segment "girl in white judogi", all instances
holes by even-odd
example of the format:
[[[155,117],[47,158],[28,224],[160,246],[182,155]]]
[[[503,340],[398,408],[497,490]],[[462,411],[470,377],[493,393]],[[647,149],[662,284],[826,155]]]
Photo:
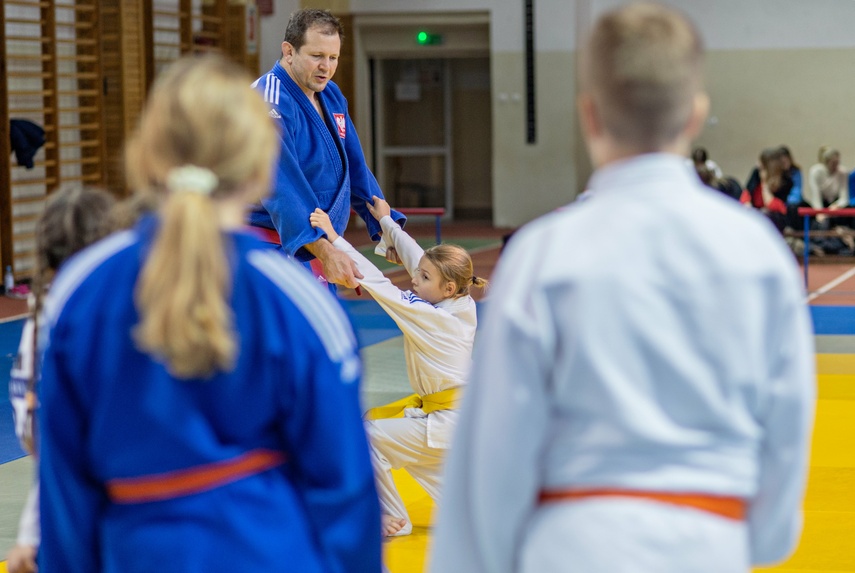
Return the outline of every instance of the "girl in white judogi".
[[[486,280],[474,276],[472,259],[462,247],[442,243],[424,251],[390,216],[390,207],[386,201],[375,196],[373,205],[367,204],[372,214],[381,224],[384,243],[394,248],[412,279],[412,290],[401,291],[367,259],[334,230],[326,213],[317,208],[310,218],[311,224],[324,231],[335,247],[349,255],[364,277],[358,281],[379,303],[403,332],[408,376],[415,395],[389,405],[373,409],[366,414],[366,427],[370,440],[383,518],[383,533],[388,536],[408,535],[412,530],[412,524],[390,473],[391,469],[405,468],[437,503],[439,498],[442,466],[458,416],[457,408],[458,391],[465,382],[469,371],[477,320],[475,302],[469,294],[470,286],[485,288]]]

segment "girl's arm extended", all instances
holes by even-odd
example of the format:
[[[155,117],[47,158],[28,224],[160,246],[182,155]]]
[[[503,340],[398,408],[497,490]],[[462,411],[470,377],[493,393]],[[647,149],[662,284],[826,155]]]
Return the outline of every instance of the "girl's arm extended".
[[[425,252],[412,237],[408,234],[389,216],[385,216],[380,221],[381,226],[386,243],[394,248],[410,276],[414,275],[421,259]]]
[[[394,248],[409,274],[412,278],[424,252],[415,240],[410,237],[392,218],[390,205],[383,199],[374,195],[373,199],[374,203],[365,203],[371,213],[380,223],[385,243]]]
[[[332,245],[349,256],[363,275],[359,282],[380,305],[406,336],[417,341],[420,348],[431,349],[430,352],[447,352],[445,344],[438,339],[448,338],[456,340],[459,336],[454,325],[456,321],[449,322],[449,316],[446,312],[419,298],[411,292],[399,289],[372,263],[343,238],[339,237]]]
[[[436,319],[444,312],[407,291],[400,290],[370,261],[342,237],[337,235],[332,229],[328,218],[324,212],[318,209],[310,217],[311,225],[325,232],[335,248],[345,253],[356,265],[363,277],[359,282],[383,308],[405,334],[416,337],[430,336],[430,332],[437,331]],[[382,214],[381,223],[384,228],[384,235],[388,232],[387,238],[400,235],[399,240],[393,244],[401,247],[400,253],[402,257],[408,270],[416,268],[423,252],[416,242],[408,235],[388,216]],[[370,206],[373,213],[375,206]]]

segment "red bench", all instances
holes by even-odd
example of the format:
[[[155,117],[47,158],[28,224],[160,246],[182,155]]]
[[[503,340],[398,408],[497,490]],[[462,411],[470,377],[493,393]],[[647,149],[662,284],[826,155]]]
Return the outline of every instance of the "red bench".
[[[441,207],[415,207],[413,208],[394,208],[399,212],[407,216],[435,216],[436,241],[437,245],[441,243],[441,218],[446,214],[446,209]]]

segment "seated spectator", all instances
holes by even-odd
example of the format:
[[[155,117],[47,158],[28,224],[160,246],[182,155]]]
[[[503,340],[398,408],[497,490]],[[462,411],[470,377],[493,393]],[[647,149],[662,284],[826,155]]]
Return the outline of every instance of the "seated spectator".
[[[848,188],[850,199],[849,207],[855,207],[855,168],[848,176]]]
[[[802,205],[818,209],[837,209],[849,207],[850,201],[848,170],[840,164],[840,154],[838,150],[827,146],[821,146],[818,153],[818,162],[809,168],[807,184],[803,192]],[[817,239],[812,239],[811,243],[819,246],[819,254],[828,253],[840,254],[855,250],[855,241],[851,236],[850,229],[852,222],[851,218],[833,217],[821,214],[816,216],[813,228],[817,230],[835,230],[840,237],[828,237]]]
[[[783,171],[788,173],[793,183],[793,185],[785,203],[789,206],[798,206],[802,201],[802,174],[800,166],[794,162],[791,152],[787,146],[781,145],[779,149],[781,155],[782,167]]]
[[[810,168],[808,176],[808,183],[804,200],[807,204],[816,209],[826,208],[835,209],[849,206],[848,170],[840,164],[840,155],[839,151],[828,146],[822,146],[819,151],[818,158],[819,162]],[[818,216],[818,220],[823,216]]]
[[[743,191],[742,187],[738,181],[732,177],[720,177],[716,175],[715,171],[704,164],[694,163],[695,169],[699,177],[704,184],[735,200],[739,201]]]
[[[718,164],[709,158],[707,150],[703,147],[698,146],[693,149],[691,156],[692,161],[697,169],[698,166],[703,166],[713,173],[717,179],[722,179],[724,176],[722,171]]]
[[[783,169],[784,165],[780,148],[767,148],[762,151],[759,159],[761,164],[753,170],[741,198],[742,203],[749,204],[765,213],[781,232],[785,228],[787,212],[786,201],[793,187],[793,181],[788,173]]]
[[[798,207],[803,206],[807,206],[803,199],[802,182],[802,174],[800,166],[794,162],[791,152],[787,146],[782,145],[778,148],[781,155],[782,168],[784,172],[788,174],[793,183],[792,187],[786,199],[786,205],[787,211],[785,227],[787,228],[796,229],[801,227],[801,220],[798,214]]]

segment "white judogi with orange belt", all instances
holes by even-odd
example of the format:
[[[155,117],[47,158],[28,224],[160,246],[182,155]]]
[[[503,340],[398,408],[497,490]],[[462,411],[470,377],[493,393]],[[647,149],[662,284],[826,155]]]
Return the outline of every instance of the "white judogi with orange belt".
[[[465,383],[471,366],[471,356],[477,321],[475,301],[470,296],[448,299],[434,305],[419,298],[411,292],[400,290],[370,262],[341,237],[332,244],[353,259],[364,277],[358,281],[377,301],[402,330],[408,377],[413,391],[421,397],[460,387]],[[421,408],[406,408],[403,418],[380,419],[366,422],[378,484],[382,512],[409,521],[400,534],[410,533],[412,527],[407,512],[391,477],[390,468],[405,468],[434,500],[438,502],[445,450],[449,447],[458,416],[457,409],[447,409],[426,413]],[[425,251],[388,216],[380,220],[385,243],[395,247],[406,269],[412,277]]]
[[[793,548],[799,536],[815,390],[811,326],[798,273],[791,254],[766,220],[701,185],[679,156],[652,153],[609,165],[593,175],[590,200],[547,216],[518,232],[500,261],[447,471],[431,563],[435,573],[585,572],[730,573],[747,571],[750,565],[782,560]],[[742,520],[684,504],[650,499],[656,495],[686,494],[714,504],[721,499],[740,504],[747,513]],[[606,488],[612,492],[541,503],[541,495],[581,495]]]

